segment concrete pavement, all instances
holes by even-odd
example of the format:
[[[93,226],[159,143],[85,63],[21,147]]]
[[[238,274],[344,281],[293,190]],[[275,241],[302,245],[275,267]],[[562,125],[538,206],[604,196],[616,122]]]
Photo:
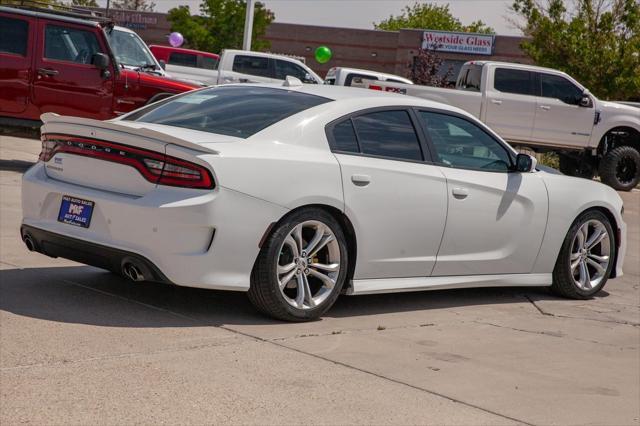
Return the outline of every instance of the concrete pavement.
[[[624,277],[610,281],[604,291],[591,301],[573,301],[554,297],[545,289],[474,289],[341,298],[323,320],[304,324],[278,323],[257,315],[243,294],[201,290],[150,284],[132,284],[108,272],[27,252],[19,238],[21,172],[36,160],[39,142],[0,135],[0,424],[250,423],[255,424],[587,424],[639,425],[640,417],[640,192],[624,193],[629,246]]]

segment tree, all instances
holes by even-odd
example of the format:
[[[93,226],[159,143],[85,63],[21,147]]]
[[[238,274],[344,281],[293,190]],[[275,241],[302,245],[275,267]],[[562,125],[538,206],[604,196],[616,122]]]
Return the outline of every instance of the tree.
[[[449,79],[453,71],[452,67],[449,67],[446,73],[438,75],[438,73],[443,61],[437,54],[435,50],[436,45],[431,48],[425,49],[419,49],[418,54],[414,59],[414,62],[409,64],[410,72],[410,78],[415,84],[439,87],[447,87],[449,84]]]
[[[622,100],[640,96],[640,3],[636,0],[574,0],[568,9],[563,0],[514,0],[512,10],[525,21],[520,27],[524,34],[531,38],[522,44],[522,48],[539,65],[562,70],[571,75],[592,91],[597,97]]]
[[[71,6],[86,7],[99,7],[99,6],[96,1],[97,0],[72,0],[70,4]]]
[[[115,9],[133,10],[147,12],[153,12],[155,8],[156,4],[152,1],[142,0],[114,0],[111,6]]]
[[[247,4],[245,0],[203,0],[199,7],[200,11],[200,16],[192,16],[188,6],[179,6],[168,11],[168,19],[171,23],[172,31],[180,32],[184,36],[189,47],[200,50],[214,52],[242,47],[244,24]],[[270,42],[260,39],[265,34],[267,26],[274,20],[274,14],[261,3],[255,2],[254,17],[251,46],[253,50],[264,50],[270,48]]]
[[[405,6],[402,13],[398,16],[391,15],[391,17],[374,24],[375,29],[397,31],[404,28],[413,28],[448,31],[471,32],[492,34],[496,32],[480,20],[475,21],[468,25],[463,25],[460,20],[453,16],[449,9],[449,5],[440,5],[428,3],[422,4],[417,2],[412,6]]]

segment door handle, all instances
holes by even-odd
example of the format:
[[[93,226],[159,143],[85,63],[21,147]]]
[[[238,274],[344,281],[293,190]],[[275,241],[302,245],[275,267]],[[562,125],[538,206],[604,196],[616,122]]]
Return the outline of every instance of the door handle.
[[[351,181],[357,186],[367,186],[370,182],[370,176],[361,174],[355,174],[351,176]]]
[[[38,74],[46,76],[54,76],[59,74],[59,72],[60,71],[49,68],[39,68],[38,70]]]
[[[546,105],[540,105],[540,109],[547,111],[549,111],[551,107]]]
[[[454,187],[452,190],[452,194],[455,198],[459,199],[463,199],[467,197],[469,193],[467,188],[459,187]]]
[[[492,99],[491,102],[492,103],[497,105],[501,105],[503,101],[501,100],[496,99]]]

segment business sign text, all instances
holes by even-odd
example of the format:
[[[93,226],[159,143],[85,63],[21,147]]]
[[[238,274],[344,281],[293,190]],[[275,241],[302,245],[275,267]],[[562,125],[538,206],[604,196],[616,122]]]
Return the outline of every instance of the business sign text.
[[[495,36],[482,34],[468,33],[460,33],[436,31],[423,31],[422,49],[427,49],[439,51],[461,53],[465,53],[481,55],[491,55],[493,52]]]

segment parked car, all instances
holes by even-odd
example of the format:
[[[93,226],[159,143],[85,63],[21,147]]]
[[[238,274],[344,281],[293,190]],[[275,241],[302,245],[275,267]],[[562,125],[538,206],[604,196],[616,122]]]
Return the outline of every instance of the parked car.
[[[517,153],[495,133],[468,113],[454,107],[417,98],[346,87],[304,84],[290,77],[282,86],[234,84],[201,89],[155,103],[113,120],[102,121],[45,114],[41,160],[23,175],[21,235],[28,249],[109,269],[135,281],[148,280],[193,287],[245,291],[259,310],[282,320],[312,320],[327,311],[341,293],[360,294],[483,286],[549,286],[559,294],[581,300],[600,291],[610,277],[621,276],[626,243],[622,200],[613,189],[597,182],[537,171],[534,157]]]
[[[391,82],[409,84],[414,84],[411,80],[400,76],[368,70],[342,67],[332,67],[327,73],[325,77],[324,83],[330,85],[335,85],[361,87],[367,87],[365,81],[370,80],[387,81]]]
[[[149,48],[164,69],[168,65],[171,70],[170,76],[186,80],[194,80],[194,75],[201,76],[196,81],[202,82],[211,79],[211,70],[216,70],[218,65],[219,55],[212,53],[188,49],[157,45],[150,45]]]
[[[484,61],[474,61],[465,64],[460,70],[455,90],[414,85],[410,86],[388,82],[369,82],[370,87],[379,90],[397,92],[445,103],[462,108],[481,120],[512,144],[532,148],[541,152],[550,151],[557,152],[560,157],[560,170],[565,174],[589,178],[598,173],[603,181],[617,190],[628,191],[637,186],[640,180],[640,109],[618,103],[599,100],[578,82],[565,73],[552,69],[519,64]]]
[[[11,7],[0,7],[0,110],[0,125],[39,126],[41,114],[49,112],[100,119],[112,118],[147,104],[200,86],[164,77],[164,72],[144,43],[133,31],[113,25],[109,20],[73,14],[54,13],[50,11],[28,10]]]
[[[257,83],[280,82],[284,81],[288,75],[300,79],[303,83],[316,84],[322,84],[323,80],[301,61],[291,57],[268,53],[237,50],[224,50],[219,60],[217,70],[200,69],[167,63],[166,70],[173,76],[199,82],[206,85],[213,85],[233,83]]]

